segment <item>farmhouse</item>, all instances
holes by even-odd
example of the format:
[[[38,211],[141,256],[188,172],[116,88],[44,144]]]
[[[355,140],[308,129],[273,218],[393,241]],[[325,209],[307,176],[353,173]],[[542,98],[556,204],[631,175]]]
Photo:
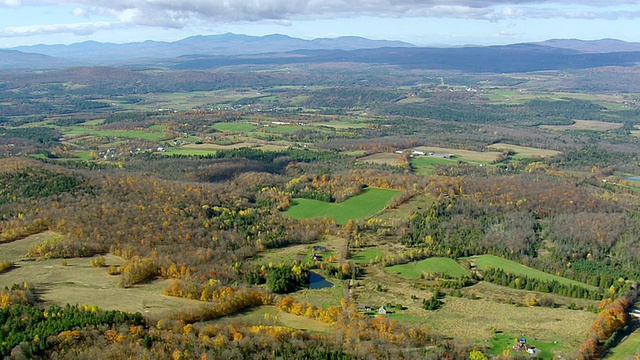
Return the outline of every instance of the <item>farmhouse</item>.
[[[387,311],[385,307],[384,306],[384,305],[380,307],[378,311],[378,315],[379,314],[383,315],[387,313]]]

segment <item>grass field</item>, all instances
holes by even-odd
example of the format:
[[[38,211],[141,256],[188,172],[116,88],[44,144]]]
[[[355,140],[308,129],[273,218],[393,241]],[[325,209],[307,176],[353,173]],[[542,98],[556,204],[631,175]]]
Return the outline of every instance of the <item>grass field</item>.
[[[491,255],[482,255],[480,256],[475,256],[464,259],[476,264],[477,268],[481,269],[494,268],[498,268],[503,270],[506,272],[514,274],[547,281],[557,281],[561,284],[579,286],[591,289],[596,289],[595,287],[576,281],[550,274],[525,266],[516,262]]]
[[[385,164],[392,165],[401,165],[401,155],[393,153],[377,153],[358,158],[357,161],[359,163]]]
[[[240,123],[232,122],[234,123],[226,122],[219,123],[213,124],[213,128],[221,132],[249,132],[255,130],[257,126],[247,123]]]
[[[138,130],[109,130],[89,129],[85,127],[74,127],[69,129],[64,129],[62,130],[65,135],[91,135],[103,137],[115,137],[130,138],[141,139],[151,141],[158,141],[164,139],[165,135],[161,132],[153,132]]]
[[[234,322],[240,320],[253,325],[279,325],[297,329],[323,333],[331,331],[335,329],[332,325],[304,317],[284,312],[273,306],[261,306],[218,319],[212,322],[225,324]]]
[[[513,350],[513,345],[521,336],[510,335],[502,333],[498,333],[490,342],[491,346],[489,350],[492,355],[498,356],[507,351],[512,355],[520,354],[524,354],[526,353]],[[540,350],[540,352],[536,354],[536,359],[555,359],[554,353],[563,348],[556,342],[544,342],[525,337],[527,345],[528,345]]]
[[[435,257],[433,258],[429,258],[419,261],[406,264],[390,266],[385,269],[388,273],[408,279],[418,279],[424,273],[434,274],[441,273],[453,277],[459,277],[470,276],[469,272],[456,262],[453,259],[440,257]]]
[[[632,359],[635,354],[640,354],[640,330],[636,330],[617,346],[610,351],[608,355],[605,359],[610,360],[625,360]]]
[[[527,147],[515,145],[504,143],[496,143],[486,147],[489,149],[506,150],[510,150],[523,157],[551,157],[560,154],[559,151]]]
[[[519,307],[508,304],[500,303],[482,299],[474,300],[465,298],[445,297],[445,305],[437,311],[431,312],[425,318],[426,323],[446,336],[491,341],[495,338],[494,328],[506,334],[512,334],[543,343],[549,343],[558,342],[558,354],[568,359],[572,353],[587,336],[590,330],[591,323],[598,315],[585,311],[580,311],[558,308],[536,307]]]
[[[481,164],[487,164],[492,162],[496,160],[501,156],[500,152],[489,151],[483,152],[450,148],[433,147],[425,146],[422,146],[411,149],[405,150],[406,151],[414,151],[412,150],[421,151],[427,153],[431,152],[436,153],[443,153],[448,154],[449,153],[455,155],[454,160],[460,160],[465,161],[470,163]]]
[[[365,250],[359,251],[352,256],[351,255],[351,260],[358,263],[368,263],[377,259],[375,258],[381,258],[384,256],[384,252],[382,250],[375,248],[370,248]]]
[[[341,203],[329,203],[316,200],[296,198],[292,200],[292,204],[290,208],[286,210],[286,214],[297,219],[319,217],[324,217],[333,219],[339,224],[345,224],[350,218],[355,220],[368,217],[383,209],[390,199],[400,193],[396,190],[372,188],[364,190],[362,194],[350,198]]]
[[[9,243],[0,244],[0,260],[14,261],[14,266],[11,270],[0,275],[0,288],[9,287],[16,283],[29,282],[38,291],[40,300],[47,304],[79,304],[96,305],[105,310],[118,310],[130,312],[138,312],[153,317],[175,310],[198,306],[202,303],[197,301],[171,297],[163,295],[163,289],[170,285],[170,280],[160,280],[147,282],[132,288],[126,289],[119,286],[120,277],[108,275],[106,269],[92,266],[89,258],[67,258],[67,265],[63,266],[60,259],[54,259],[35,261],[21,261],[30,246],[61,235],[48,231]],[[107,265],[114,264],[121,264],[124,259],[111,255],[105,255]]]
[[[622,127],[624,125],[621,123],[615,123],[598,121],[590,120],[574,120],[574,124],[570,125],[542,125],[538,127],[548,130],[555,130],[559,131],[570,130],[578,130],[601,131],[614,130]]]
[[[310,123],[309,125],[320,127],[324,126],[325,127],[330,127],[336,129],[352,129],[365,128],[369,125],[365,123],[354,122],[336,121],[329,121],[327,122],[322,122]]]
[[[418,157],[415,157],[410,160],[411,166],[412,168],[417,174],[428,175],[432,173],[437,165],[451,165],[455,164],[460,160],[452,159],[448,159],[436,157],[428,156],[422,156]]]

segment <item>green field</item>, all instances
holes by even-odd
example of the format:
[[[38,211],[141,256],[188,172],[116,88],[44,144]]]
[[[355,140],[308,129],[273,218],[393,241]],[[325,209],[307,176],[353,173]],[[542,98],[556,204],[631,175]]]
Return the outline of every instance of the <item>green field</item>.
[[[178,148],[166,148],[166,152],[162,153],[165,155],[175,155],[198,156],[214,155],[217,151],[216,150],[200,149]]]
[[[456,164],[459,160],[455,159],[448,159],[436,157],[428,156],[423,156],[421,157],[415,157],[410,160],[411,168],[418,174],[428,175],[432,173],[437,165],[452,165]]]
[[[635,354],[640,354],[640,332],[636,331],[630,335],[623,341],[617,346],[610,351],[606,359],[611,360],[624,360],[632,358]]]
[[[165,138],[164,134],[160,132],[152,132],[137,130],[109,130],[89,129],[82,127],[74,127],[74,128],[63,130],[64,135],[93,135],[103,137],[112,137],[133,138],[146,140],[151,141],[157,141],[161,140]]]
[[[498,356],[502,354],[505,350],[510,352],[511,355],[521,354],[525,356],[529,354],[523,351],[517,351],[513,349],[514,342],[521,337],[508,335],[498,333],[490,342],[491,346],[489,350],[492,355]],[[554,359],[554,350],[563,348],[557,343],[546,343],[529,338],[525,336],[526,342],[528,345],[540,350],[540,352],[536,354],[536,359]]]
[[[355,220],[368,217],[383,209],[390,199],[399,194],[399,191],[387,189],[370,188],[364,190],[362,194],[350,198],[341,203],[329,203],[317,200],[298,198],[293,198],[291,207],[285,213],[297,219],[318,217],[322,217],[334,219],[339,224],[345,224],[350,218]]]
[[[469,272],[454,260],[449,258],[438,257],[434,257],[411,263],[391,266],[385,269],[387,273],[394,274],[407,279],[418,279],[424,273],[434,274],[441,273],[453,277],[460,277],[469,276]]]
[[[486,269],[490,267],[502,269],[506,272],[519,275],[546,281],[558,281],[558,283],[565,285],[571,285],[584,287],[590,289],[596,289],[596,287],[592,286],[576,281],[543,272],[523,265],[516,262],[491,255],[482,255],[480,256],[476,256],[465,258],[465,260],[476,261],[476,266],[480,269]]]
[[[368,263],[377,259],[375,258],[381,258],[384,256],[384,252],[382,250],[375,248],[372,248],[357,252],[356,254],[351,257],[352,260],[359,263]]]
[[[247,123],[232,123],[223,122],[219,123],[213,124],[213,128],[219,131],[224,132],[248,132],[252,131],[258,127],[254,125]]]

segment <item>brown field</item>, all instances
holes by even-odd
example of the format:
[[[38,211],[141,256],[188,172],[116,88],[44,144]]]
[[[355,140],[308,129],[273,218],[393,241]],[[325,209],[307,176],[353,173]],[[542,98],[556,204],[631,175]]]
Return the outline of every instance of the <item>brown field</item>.
[[[305,330],[315,332],[328,332],[335,329],[332,325],[304,317],[284,312],[273,306],[261,306],[218,319],[211,322],[224,324],[231,323],[238,320],[254,325],[280,325],[296,329]]]
[[[400,154],[390,153],[377,153],[358,158],[356,162],[363,163],[383,164],[394,165],[400,165],[402,162],[402,157]]]
[[[490,340],[494,335],[492,328],[508,333],[518,334],[545,342],[552,342],[557,341],[562,345],[570,349],[575,349],[586,339],[591,328],[591,324],[597,316],[591,312],[558,308],[534,307],[519,307],[508,304],[496,303],[486,299],[473,300],[465,298],[458,298],[448,297],[444,299],[445,305],[440,309],[429,314],[425,320],[434,330],[448,336],[470,339]]]
[[[542,125],[538,127],[548,130],[556,130],[560,131],[569,130],[580,130],[601,131],[614,130],[622,127],[624,125],[621,123],[615,123],[605,122],[590,120],[574,120],[574,124],[570,125]]]
[[[454,154],[457,158],[468,161],[472,162],[489,163],[495,161],[502,155],[498,152],[489,151],[485,152],[448,148],[421,146],[412,149],[404,150],[407,151],[422,151],[426,153],[430,152],[439,153],[449,153]]]
[[[505,150],[510,150],[514,152],[518,155],[525,157],[550,157],[555,156],[561,153],[561,152],[553,150],[541,149],[537,148],[520,146],[504,143],[496,143],[486,147],[490,149]]]
[[[269,151],[277,151],[284,150],[288,147],[282,145],[270,144],[266,143],[264,144],[248,142],[241,142],[230,145],[208,144],[186,144],[182,146],[183,149],[198,150],[208,150],[212,151],[219,150],[228,150],[241,148],[246,147]]]
[[[98,268],[90,265],[90,258],[74,258],[66,259],[68,265],[63,267],[61,259],[35,260],[22,259],[31,245],[61,235],[51,232],[45,232],[10,243],[0,245],[0,260],[8,260],[16,262],[14,268],[0,275],[0,287],[11,286],[16,283],[28,282],[35,288],[41,301],[48,304],[79,304],[96,305],[103,309],[110,310],[115,309],[130,312],[139,312],[147,316],[154,317],[174,310],[200,306],[199,301],[170,297],[163,295],[163,289],[169,285],[169,280],[151,281],[129,289],[122,288],[118,284],[121,277],[108,275],[106,268]],[[111,255],[105,255],[107,265],[122,263],[124,259]]]

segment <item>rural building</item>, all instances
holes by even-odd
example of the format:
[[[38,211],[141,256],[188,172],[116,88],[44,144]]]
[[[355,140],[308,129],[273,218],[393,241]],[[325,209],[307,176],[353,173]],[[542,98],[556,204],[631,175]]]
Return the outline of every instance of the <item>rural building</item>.
[[[379,314],[383,315],[387,313],[387,311],[385,307],[383,306],[381,306],[378,311],[378,315]]]

